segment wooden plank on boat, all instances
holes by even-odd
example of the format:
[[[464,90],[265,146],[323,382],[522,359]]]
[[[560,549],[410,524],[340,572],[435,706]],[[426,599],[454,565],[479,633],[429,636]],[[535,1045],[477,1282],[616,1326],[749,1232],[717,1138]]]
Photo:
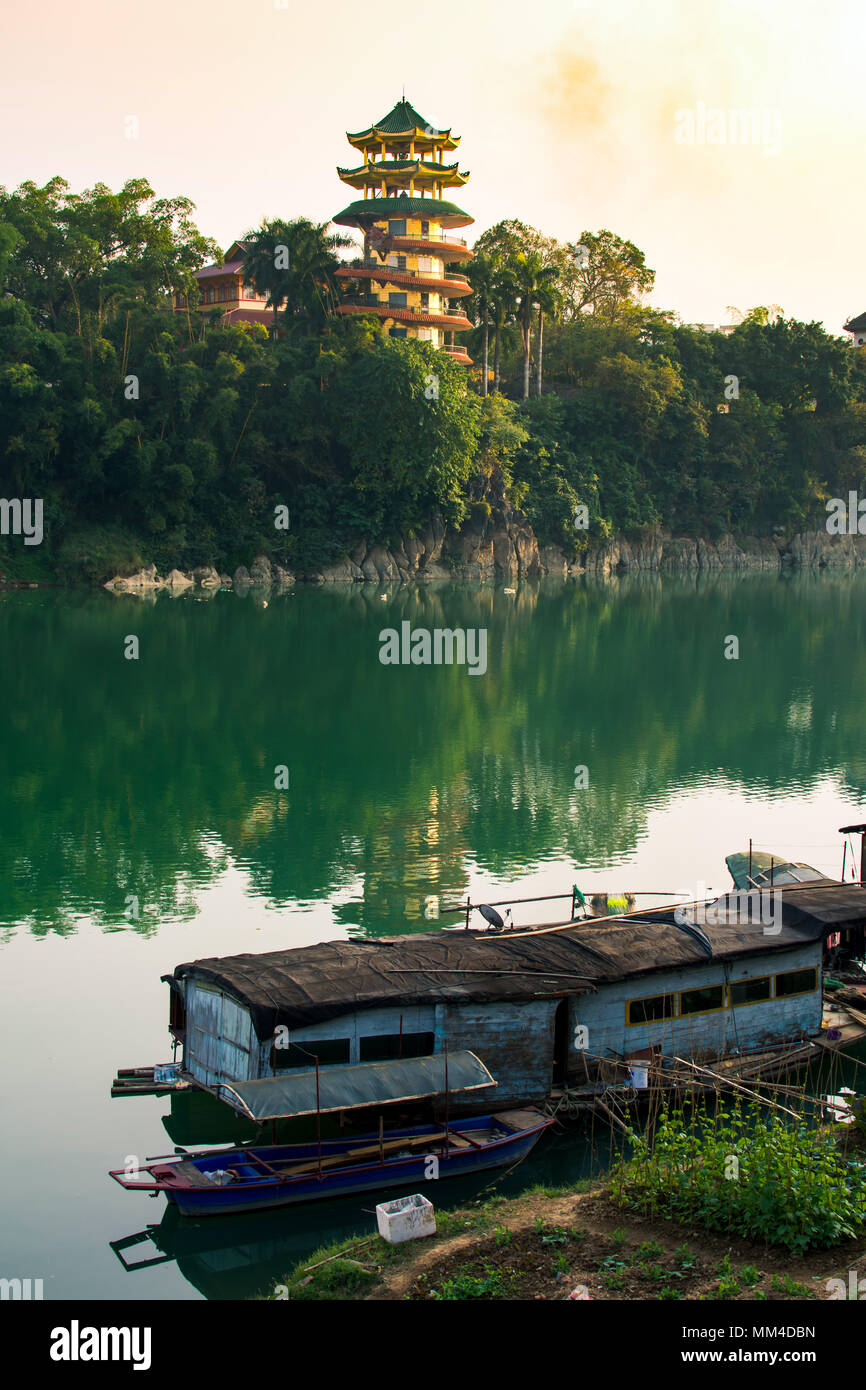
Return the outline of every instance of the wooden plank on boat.
[[[530,1109],[518,1110],[497,1113],[492,1116],[493,1120],[502,1124],[507,1128],[518,1132],[536,1127],[539,1121],[539,1112]]]
[[[378,1141],[374,1144],[351,1150],[321,1160],[322,1169],[355,1163],[367,1158],[377,1157],[381,1152],[391,1152],[401,1149],[427,1147],[445,1138],[445,1130],[433,1134],[393,1140],[385,1142],[381,1149]],[[280,1164],[275,1170],[283,1175],[296,1176],[318,1171],[320,1165],[318,1159],[300,1161],[295,1160]]]

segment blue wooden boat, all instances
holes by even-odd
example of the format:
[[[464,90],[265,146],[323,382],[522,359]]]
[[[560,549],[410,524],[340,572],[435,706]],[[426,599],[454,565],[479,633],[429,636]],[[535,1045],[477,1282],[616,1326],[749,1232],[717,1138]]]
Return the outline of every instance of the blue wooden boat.
[[[551,1117],[530,1109],[463,1119],[447,1124],[429,1123],[386,1132],[282,1146],[253,1146],[186,1155],[171,1162],[153,1161],[134,1170],[110,1170],[110,1176],[126,1189],[163,1193],[183,1214],[198,1216],[254,1210],[427,1181],[510,1165],[527,1156],[544,1130],[553,1122]]]

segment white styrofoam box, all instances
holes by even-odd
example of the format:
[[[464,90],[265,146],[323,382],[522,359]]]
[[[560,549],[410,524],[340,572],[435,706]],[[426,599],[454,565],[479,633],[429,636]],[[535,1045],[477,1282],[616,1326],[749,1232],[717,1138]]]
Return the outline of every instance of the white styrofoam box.
[[[376,1210],[379,1234],[390,1243],[394,1244],[434,1234],[436,1230],[434,1207],[422,1194],[414,1194],[393,1201],[377,1205]]]

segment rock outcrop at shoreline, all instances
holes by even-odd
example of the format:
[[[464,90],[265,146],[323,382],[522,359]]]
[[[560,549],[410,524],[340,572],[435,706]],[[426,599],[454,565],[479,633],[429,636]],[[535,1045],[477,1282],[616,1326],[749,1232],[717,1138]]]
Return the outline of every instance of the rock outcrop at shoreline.
[[[525,578],[534,575],[589,575],[602,578],[621,572],[645,571],[672,574],[731,571],[776,571],[783,566],[810,568],[850,568],[866,565],[866,536],[831,536],[824,531],[801,533],[790,538],[748,537],[738,540],[728,533],[713,541],[688,537],[674,537],[662,532],[635,541],[619,535],[600,545],[591,546],[573,561],[556,545],[540,546],[526,519],[512,509],[511,514],[473,531],[471,526],[458,533],[450,532],[438,517],[425,532],[389,550],[381,546],[358,545],[348,558],[306,577],[318,582],[362,582],[385,583],[451,579],[463,581]]]
[[[192,588],[213,592],[233,588],[241,592],[251,589],[287,588],[295,583],[295,576],[280,566],[272,564],[266,556],[257,556],[249,571],[244,567],[238,567],[233,577],[227,574],[221,575],[213,566],[198,567],[187,573],[173,569],[164,577],[159,576],[155,565],[151,564],[132,576],[116,575],[102,586],[115,593],[155,593],[163,589],[177,595]]]
[[[822,530],[775,538],[748,537],[738,540],[727,534],[715,541],[658,534],[638,540],[617,536],[570,561],[557,545],[540,546],[526,518],[514,508],[502,507],[488,517],[454,532],[436,515],[424,530],[391,547],[361,542],[342,560],[299,577],[307,582],[392,584],[442,580],[487,582],[547,575],[585,575],[603,579],[619,573],[646,571],[672,575],[705,572],[779,571],[780,567],[846,569],[866,566],[866,536],[832,536]],[[258,555],[248,569],[239,565],[232,577],[211,567],[198,567],[187,573],[174,569],[161,578],[154,564],[129,577],[116,575],[103,586],[115,593],[154,594],[162,589],[174,595],[193,589],[206,592],[232,588],[239,592],[287,589],[296,583],[296,575]]]

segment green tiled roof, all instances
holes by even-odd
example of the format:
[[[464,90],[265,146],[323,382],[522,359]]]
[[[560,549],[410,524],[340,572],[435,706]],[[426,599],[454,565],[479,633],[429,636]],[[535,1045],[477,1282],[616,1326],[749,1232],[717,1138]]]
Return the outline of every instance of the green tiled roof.
[[[356,200],[332,219],[336,224],[349,226],[360,225],[359,219],[375,221],[389,218],[416,217],[441,222],[447,218],[450,226],[461,226],[470,224],[474,219],[453,203],[436,198],[411,197],[406,195],[398,195],[390,197]]]
[[[389,113],[369,128],[383,131],[387,133],[399,133],[418,128],[430,131],[432,135],[445,137],[451,132],[435,130],[430,127],[428,122],[420,115],[410,103],[403,99],[397,103]],[[349,139],[361,138],[370,131],[363,131],[348,135]]]
[[[382,172],[383,176],[390,172],[399,172],[416,168],[431,173],[443,175],[455,173],[460,173],[457,163],[447,165],[417,157],[400,160],[382,160],[350,168],[337,167],[337,172],[341,179],[344,175],[353,176],[368,173],[372,175]]]

